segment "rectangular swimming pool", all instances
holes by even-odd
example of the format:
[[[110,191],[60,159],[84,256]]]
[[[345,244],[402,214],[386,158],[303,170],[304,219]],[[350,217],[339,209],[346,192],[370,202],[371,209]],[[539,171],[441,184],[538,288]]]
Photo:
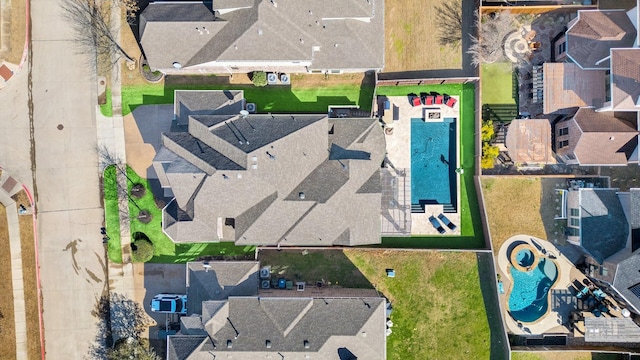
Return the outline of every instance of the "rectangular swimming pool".
[[[411,197],[412,205],[439,204],[448,205],[454,209],[457,205],[457,194],[456,173],[457,163],[456,148],[457,144],[456,137],[456,118],[445,118],[440,122],[426,122],[421,119],[411,118]]]

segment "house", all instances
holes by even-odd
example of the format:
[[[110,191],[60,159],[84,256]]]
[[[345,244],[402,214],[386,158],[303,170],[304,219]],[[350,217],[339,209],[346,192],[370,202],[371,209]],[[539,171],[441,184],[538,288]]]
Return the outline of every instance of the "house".
[[[637,88],[629,85],[634,82],[640,80],[640,73],[633,67],[640,61],[633,56],[640,54],[636,41],[638,12],[637,7],[629,11],[619,10],[579,10],[577,17],[570,22],[564,36],[560,36],[554,43],[555,63],[544,63],[543,68],[544,98],[544,114],[554,113],[571,114],[572,108],[590,106],[602,111],[638,111],[638,107],[630,105],[628,97],[635,95],[634,104],[638,101]],[[616,87],[615,82],[621,84]]]
[[[176,93],[174,130],[162,134],[162,146],[154,158],[153,167],[165,194],[173,198],[163,210],[163,231],[175,242],[231,241],[238,245],[262,245],[349,246],[380,243],[381,186],[380,171],[385,153],[384,133],[376,118],[328,118],[326,114],[248,114],[243,111],[244,99],[241,91],[182,91]]]
[[[587,257],[587,275],[598,285],[608,290],[613,294],[617,301],[625,305],[632,312],[640,315],[640,280],[637,275],[640,268],[640,226],[640,189],[633,188],[626,192],[619,192],[618,197],[624,213],[627,231],[627,237],[623,231],[618,236],[619,238],[612,247],[612,250],[607,250],[611,255],[607,257],[601,262],[597,262]],[[616,214],[617,219],[621,217]]]
[[[243,295],[233,294],[239,289],[258,291],[257,261],[188,263],[188,279],[198,278],[202,281],[188,283],[187,294],[190,303],[201,299],[200,312],[189,312],[190,316],[180,317],[180,332],[167,338],[167,360],[230,358],[238,360],[269,359],[315,359],[328,360],[359,359],[386,360],[386,300],[381,297],[327,297],[319,298],[294,296],[262,297],[255,295]],[[201,295],[210,292],[216,299],[194,296],[194,292]],[[240,275],[232,275],[238,270]],[[290,291],[293,295],[299,292]]]
[[[384,0],[333,0],[302,2],[294,0],[222,0],[214,1],[151,2],[140,15],[139,40],[150,67],[168,74],[233,73],[245,73],[257,70],[297,73],[331,73],[375,71],[381,70],[384,65]]]
[[[555,151],[559,159],[568,164],[591,165],[626,165],[630,163],[637,163],[638,132],[636,123],[637,113],[607,112],[597,112],[592,108],[582,107],[572,116],[559,121],[555,126]]]
[[[542,167],[546,164],[555,163],[551,143],[551,125],[549,119],[513,119],[509,125],[505,137],[505,144],[508,154],[512,161],[522,167]]]

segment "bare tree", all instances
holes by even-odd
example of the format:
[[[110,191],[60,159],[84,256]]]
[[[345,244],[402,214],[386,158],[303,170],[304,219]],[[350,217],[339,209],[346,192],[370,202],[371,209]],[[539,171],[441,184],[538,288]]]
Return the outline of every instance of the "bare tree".
[[[498,13],[494,13],[480,17],[477,11],[475,14],[475,24],[479,31],[479,37],[470,35],[472,43],[467,52],[472,56],[472,63],[476,68],[482,63],[492,63],[501,60],[504,56],[504,42],[506,37],[517,28],[515,18],[509,11],[503,11]]]
[[[146,341],[141,338],[141,334],[150,323],[149,317],[140,304],[121,294],[115,293],[104,293],[97,302],[91,314],[99,320],[97,327],[95,341],[90,348],[88,356],[92,359],[104,359],[131,358],[123,355],[132,355],[134,359],[157,359],[153,351],[148,349]]]
[[[117,6],[120,4],[107,0],[63,0],[62,5],[62,16],[71,24],[75,34],[74,39],[79,48],[80,52],[89,55],[89,66],[93,69],[96,64],[100,73],[110,70],[122,58],[132,62],[135,61],[121,46],[116,39],[116,33],[120,29],[113,29],[110,23],[110,19],[113,6]]]
[[[127,21],[129,24],[133,24],[135,22],[137,14],[140,9],[138,2],[138,0],[119,0],[119,4],[125,9],[127,17]]]
[[[438,27],[438,41],[440,45],[452,45],[456,47],[460,46],[462,37],[462,29],[463,25],[462,16],[462,0],[448,0],[435,6],[437,14],[436,23]]]

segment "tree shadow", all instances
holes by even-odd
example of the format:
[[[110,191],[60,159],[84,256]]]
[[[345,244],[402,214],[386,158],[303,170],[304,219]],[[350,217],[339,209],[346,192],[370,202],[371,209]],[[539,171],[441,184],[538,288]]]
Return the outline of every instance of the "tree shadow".
[[[270,249],[259,251],[258,256],[261,266],[271,266],[272,277],[283,278],[297,282],[305,281],[308,286],[316,286],[320,283],[324,286],[334,286],[345,288],[371,289],[375,288],[364,275],[340,249],[330,250],[283,250]]]

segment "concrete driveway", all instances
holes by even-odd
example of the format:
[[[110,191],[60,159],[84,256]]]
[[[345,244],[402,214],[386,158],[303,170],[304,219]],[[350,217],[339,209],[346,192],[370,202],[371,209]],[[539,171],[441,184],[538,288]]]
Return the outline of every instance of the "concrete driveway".
[[[142,304],[146,312],[155,322],[150,326],[147,334],[150,339],[158,339],[158,329],[165,325],[166,314],[150,312],[150,301],[156,294],[165,293],[186,294],[186,264],[148,264],[137,263],[133,264],[134,278],[134,300]]]

